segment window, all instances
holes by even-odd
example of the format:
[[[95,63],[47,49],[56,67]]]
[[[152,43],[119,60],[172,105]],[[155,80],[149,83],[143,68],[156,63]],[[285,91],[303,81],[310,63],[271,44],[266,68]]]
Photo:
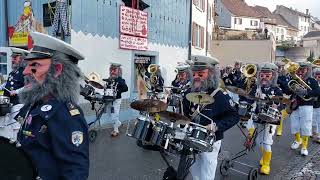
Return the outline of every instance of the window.
[[[279,28],[276,28],[276,32],[279,33]]]
[[[307,31],[307,27],[305,25],[304,27],[304,31]]]
[[[0,52],[0,73],[3,75],[7,75],[8,72],[7,71],[8,64],[7,57],[7,53],[5,52]]]
[[[193,0],[193,4],[200,9],[200,10],[205,11],[205,0]]]
[[[192,45],[199,48],[204,48],[204,27],[197,25],[199,24],[193,23],[192,34]]]
[[[234,24],[236,24],[241,25],[242,23],[242,18],[234,18]]]
[[[251,20],[250,22],[251,26],[258,26],[258,21]]]
[[[281,29],[281,34],[284,34],[284,29]]]
[[[303,26],[301,26],[300,28],[301,32],[303,30]]]

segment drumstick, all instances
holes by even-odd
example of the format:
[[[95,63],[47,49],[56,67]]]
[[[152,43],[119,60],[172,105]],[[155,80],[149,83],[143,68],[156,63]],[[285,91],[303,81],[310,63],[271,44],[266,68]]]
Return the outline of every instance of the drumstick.
[[[4,87],[2,88],[10,93],[11,91]]]

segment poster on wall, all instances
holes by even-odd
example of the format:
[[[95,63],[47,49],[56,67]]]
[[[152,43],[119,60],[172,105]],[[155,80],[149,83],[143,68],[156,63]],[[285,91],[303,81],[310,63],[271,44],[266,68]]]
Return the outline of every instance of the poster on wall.
[[[143,51],[148,50],[148,42],[147,38],[138,37],[125,35],[121,34],[120,37],[120,48],[123,49],[135,50],[139,50]]]
[[[17,23],[13,26],[9,26],[8,28],[9,44],[10,46],[21,47],[28,47],[29,50],[32,44],[31,39],[29,35],[30,32],[35,31],[45,33],[45,30],[41,23],[40,23],[34,18],[31,3],[29,0],[24,1],[24,6],[23,11],[19,18]]]
[[[120,6],[120,33],[130,35],[142,37],[145,37],[145,39],[148,35],[148,13],[143,11],[124,6]]]

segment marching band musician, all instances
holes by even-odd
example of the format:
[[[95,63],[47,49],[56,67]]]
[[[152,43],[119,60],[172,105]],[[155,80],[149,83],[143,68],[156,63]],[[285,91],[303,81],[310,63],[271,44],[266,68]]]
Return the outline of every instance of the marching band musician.
[[[187,87],[189,82],[190,82],[191,77],[190,66],[186,64],[181,64],[176,67],[177,73],[176,77],[174,81],[172,81],[171,85],[174,87],[176,87],[172,89],[173,94],[174,93],[181,93],[181,90]]]
[[[22,149],[30,156],[36,168],[40,179],[51,180],[61,179],[76,180],[84,180],[88,178],[89,168],[89,148],[88,127],[82,111],[77,103],[80,93],[80,77],[82,73],[77,65],[78,61],[84,59],[83,55],[70,45],[62,41],[44,34],[36,32],[31,32],[30,34],[33,40],[33,48],[29,55],[25,58],[27,65],[23,72],[26,82],[24,90],[19,95],[20,101],[25,104],[15,119],[24,121],[21,129],[18,134],[18,140],[21,144]]]
[[[296,107],[293,107],[292,112],[289,117],[290,119],[291,133],[295,135],[295,139],[291,146],[291,149],[297,149],[302,146],[300,151],[301,155],[308,156],[308,150],[307,150],[309,138],[312,134],[312,125],[313,105],[314,101],[313,101],[312,97],[318,97],[320,94],[320,88],[317,81],[311,77],[312,73],[312,64],[309,62],[299,62],[300,66],[296,73],[311,89],[299,87],[295,88],[286,94],[291,93],[296,95],[294,98],[296,103]]]
[[[4,96],[10,97],[10,103],[13,104],[10,115],[8,121],[4,121],[5,125],[10,124],[12,124],[5,128],[12,128],[12,130],[9,130],[10,134],[5,133],[5,137],[6,136],[13,141],[15,141],[17,137],[17,133],[20,127],[20,124],[14,120],[14,117],[18,114],[19,110],[24,106],[19,101],[18,94],[23,90],[24,82],[24,77],[23,73],[24,67],[24,61],[23,63],[24,57],[30,52],[23,49],[11,47],[12,54],[11,56],[12,66],[12,70],[9,74],[7,82],[3,83],[0,87],[1,90],[4,90]],[[0,129],[3,130],[5,129]]]
[[[214,98],[214,103],[208,105],[200,112],[203,114],[211,118],[212,118],[213,122],[207,119],[202,116],[198,116],[200,120],[195,120],[195,122],[202,125],[215,132],[216,137],[216,141],[213,145],[214,147],[212,152],[205,152],[198,154],[194,163],[191,168],[191,172],[193,179],[210,180],[215,178],[215,173],[217,164],[218,152],[219,152],[224,132],[235,125],[239,120],[239,116],[236,110],[233,106],[233,103],[228,95],[219,88],[220,73],[216,66],[219,63],[217,59],[211,58],[204,56],[193,56],[193,65],[192,63],[191,68],[193,75],[193,79],[191,87],[186,93],[191,92],[205,92],[210,95]],[[196,106],[185,98],[183,102],[185,115],[189,117],[195,112]]]
[[[128,87],[125,81],[122,77],[122,73],[121,64],[117,63],[111,63],[109,70],[109,79],[107,80],[111,80],[112,83],[116,83],[116,88],[117,92],[116,96],[116,100],[112,102],[111,112],[110,114],[113,124],[113,130],[111,134],[112,137],[115,137],[119,135],[119,128],[121,125],[121,123],[119,119],[120,110],[121,102],[121,94],[128,91]]]
[[[282,96],[283,94],[282,90],[277,85],[278,73],[278,69],[276,65],[272,63],[259,63],[259,69],[257,75],[257,84],[255,85],[250,93],[250,95],[263,99],[268,99],[274,96]],[[258,139],[260,145],[260,149],[262,153],[262,157],[260,161],[261,168],[260,169],[260,173],[267,175],[271,174],[270,173],[270,164],[272,156],[272,151],[271,147],[273,143],[273,137],[275,133],[277,125],[267,123],[264,125],[264,129]],[[249,132],[249,136],[253,136],[254,127],[252,124],[248,123]],[[280,110],[281,107],[280,104],[274,102],[270,102],[273,108]],[[256,112],[259,113],[262,107],[257,102]]]
[[[314,136],[315,136],[314,139],[315,142],[320,143],[320,135],[319,131],[320,127],[320,96],[318,96],[315,100],[313,106],[313,120]],[[313,69],[313,76],[317,81],[320,86],[320,68],[318,67]]]
[[[234,65],[234,67],[233,71],[229,74],[229,78],[231,81],[231,85],[234,86],[238,87],[241,79],[241,70],[242,62],[238,61],[236,61]]]
[[[286,73],[284,69],[285,63],[281,61],[278,61],[274,63],[277,65],[278,69],[278,79],[277,83],[280,88],[285,92],[289,91],[286,89],[288,88],[287,85],[290,79]],[[284,109],[281,112],[281,116],[280,125],[277,126],[277,131],[276,135],[279,136],[283,135],[282,134],[283,126],[283,122],[288,116],[288,114],[284,107],[280,109]],[[284,106],[283,104],[280,106]]]

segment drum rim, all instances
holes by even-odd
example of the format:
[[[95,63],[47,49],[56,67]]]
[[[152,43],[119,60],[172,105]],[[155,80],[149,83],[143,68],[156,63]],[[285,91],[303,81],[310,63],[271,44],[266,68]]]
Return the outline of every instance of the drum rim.
[[[196,143],[200,141],[200,143],[197,143],[204,146],[206,151],[208,149],[209,149],[211,145],[207,142],[202,140],[197,139],[192,137],[188,137],[185,139],[187,142],[191,142]],[[197,150],[203,151],[204,150],[197,148],[191,147],[189,148],[193,148]]]
[[[23,150],[21,146],[19,147],[15,146],[18,144],[16,142],[10,143],[10,139],[8,139],[4,137],[0,136],[0,141],[6,142],[6,143],[15,148],[21,153],[22,153],[25,158],[26,158],[29,163],[29,164],[33,170],[33,175],[34,177],[32,178],[36,179],[38,176],[37,170],[34,162],[28,153],[25,153],[27,152]]]

